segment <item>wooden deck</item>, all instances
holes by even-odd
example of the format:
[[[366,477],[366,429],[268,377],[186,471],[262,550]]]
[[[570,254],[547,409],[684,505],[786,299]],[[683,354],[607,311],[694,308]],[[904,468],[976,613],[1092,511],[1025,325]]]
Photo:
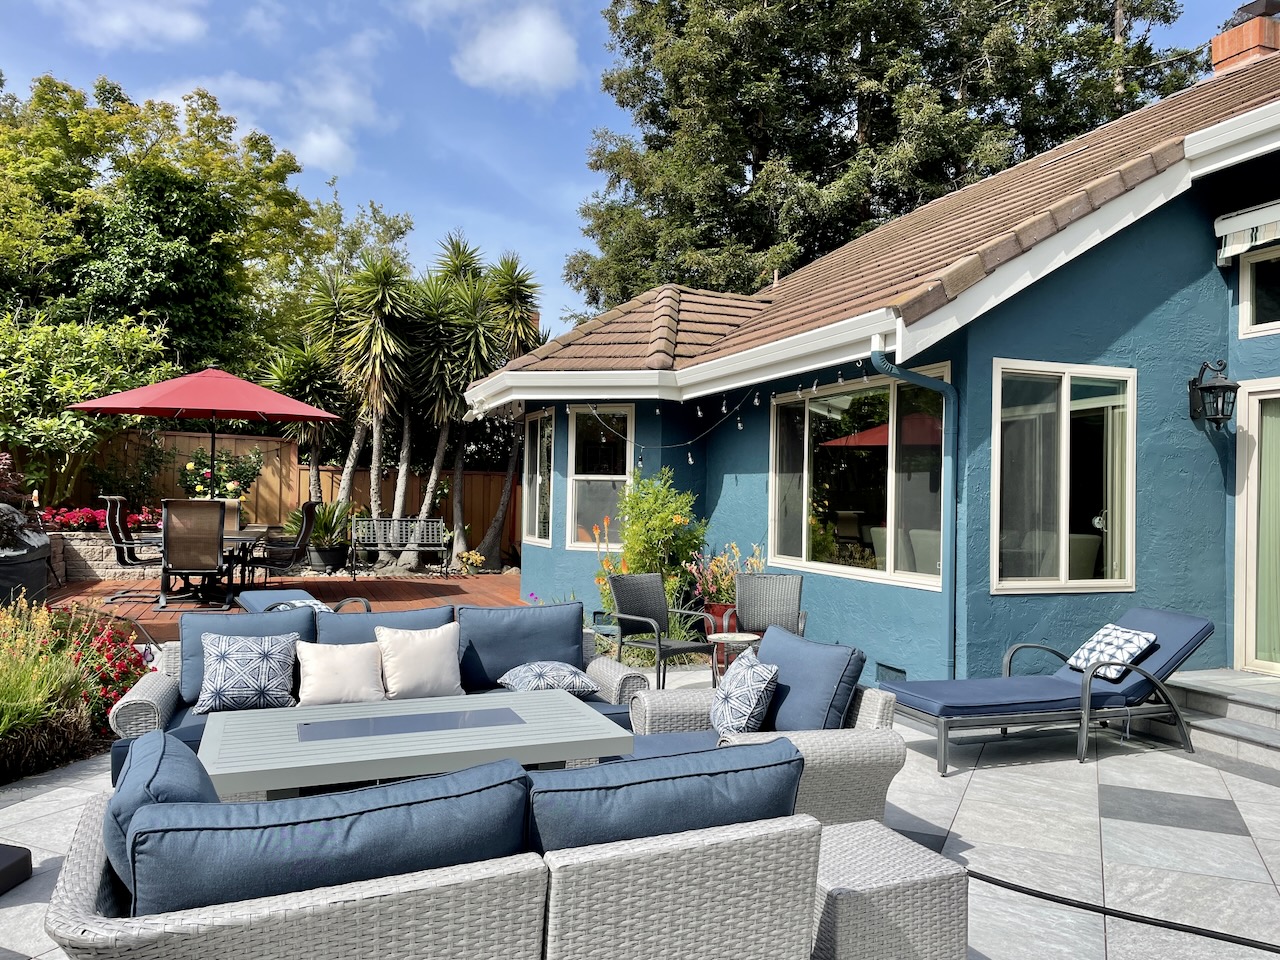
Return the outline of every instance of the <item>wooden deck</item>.
[[[345,576],[319,577],[272,577],[269,586],[273,589],[304,589],[321,601],[332,603],[347,597],[363,597],[369,600],[375,611],[391,611],[451,604],[485,606],[508,606],[520,604],[520,577],[516,575],[481,575],[449,578],[427,577],[362,577],[354,581]],[[185,612],[215,609],[192,603],[172,603],[163,611],[154,610],[154,603],[143,599],[104,605],[101,601],[118,590],[135,589],[159,592],[159,580],[130,580],[126,581],[84,581],[72,583],[51,593],[48,602],[93,607],[133,621],[157,643],[178,639],[178,618]]]

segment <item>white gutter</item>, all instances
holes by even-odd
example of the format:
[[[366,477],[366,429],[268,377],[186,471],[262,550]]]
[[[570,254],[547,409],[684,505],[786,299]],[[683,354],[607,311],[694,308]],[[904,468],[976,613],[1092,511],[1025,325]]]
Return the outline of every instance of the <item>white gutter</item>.
[[[1280,145],[1277,135],[1280,130],[1280,102],[1274,102],[1188,135],[1184,141],[1184,153],[1191,166],[1192,177],[1196,179],[1275,151]]]

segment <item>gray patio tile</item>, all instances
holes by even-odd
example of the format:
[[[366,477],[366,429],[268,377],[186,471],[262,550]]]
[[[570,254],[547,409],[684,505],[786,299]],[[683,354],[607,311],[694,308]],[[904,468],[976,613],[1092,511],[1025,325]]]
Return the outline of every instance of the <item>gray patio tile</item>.
[[[1272,883],[1256,883],[1120,863],[1104,864],[1104,880],[1107,905],[1141,915],[1171,920],[1272,943],[1280,942],[1280,894]]]
[[[1100,916],[1059,906],[979,882],[970,882],[969,929],[970,960],[1056,960],[1106,960],[1104,925]]]
[[[1048,733],[1013,731],[1008,738],[988,741],[984,746],[978,765],[979,771],[1002,767],[1015,767],[1027,774],[1049,777],[1059,781],[1077,780],[1082,781],[1097,780],[1092,763],[1079,764],[1076,760],[1076,738],[1074,732],[1056,732]],[[1091,744],[1089,758],[1093,757]]]
[[[1247,836],[1250,832],[1234,800],[1194,796],[1163,791],[1104,784],[1100,785],[1098,811],[1101,818],[1156,824],[1207,831],[1212,833]]]
[[[972,776],[964,796],[965,802],[976,801],[996,803],[1015,802],[1048,811],[1094,815],[1098,805],[1098,784],[1092,779],[1057,779],[1044,775],[1043,770],[1009,767],[991,769],[979,767]]]
[[[896,803],[892,792],[886,804],[885,823],[893,829],[920,832],[946,834],[951,828],[960,804],[958,799],[930,797],[903,797]]]
[[[1229,835],[1163,825],[1103,819],[1101,827],[1103,860],[1107,865],[1124,863],[1176,871],[1264,883],[1272,882],[1272,878],[1252,837]]]
[[[891,797],[895,790],[913,796],[923,795],[941,797],[959,798],[964,794],[971,776],[971,771],[967,769],[953,771],[949,776],[943,777],[938,774],[932,755],[927,758],[909,753],[907,761],[903,768],[893,779],[890,790]]]
[[[60,948],[56,948],[39,956],[34,960],[69,960],[65,951]]]
[[[1273,881],[1280,885],[1280,840],[1272,840],[1255,838],[1254,842],[1261,856],[1271,875]]]
[[[1164,749],[1105,756],[1097,764],[1098,783],[1223,799],[1228,799],[1232,796],[1224,781],[1222,773],[1213,767],[1187,762],[1184,754],[1176,755]]]
[[[93,796],[93,792],[73,788],[63,787],[0,809],[0,833],[11,825],[48,816],[62,810],[81,807]]]
[[[0,827],[0,836],[13,843],[29,847],[36,845],[46,850],[56,851],[59,855],[65,854],[69,847],[80,817],[83,805],[74,808],[60,810],[46,816]]]
[[[1072,855],[1100,855],[1099,821],[1095,812],[1084,813],[1055,811],[1051,812],[1020,805],[1014,798],[1007,803],[1000,804],[966,800],[961,806],[952,825],[951,835],[976,846],[991,843],[1020,847],[1025,850]]]
[[[31,960],[26,954],[20,954],[6,949],[0,948],[0,960]]]
[[[1258,960],[1275,956],[1269,952],[1186,933],[1112,918],[1106,918],[1107,960],[1151,960],[1154,956],[1166,960]]]
[[[34,876],[0,897],[0,948],[15,952],[24,958],[37,957],[54,949],[58,946],[45,934],[43,926],[47,905],[57,879],[58,871],[48,870]]]
[[[1019,847],[988,843],[974,846],[957,837],[950,837],[942,850],[944,856],[975,871],[1041,891],[1099,905],[1103,902],[1103,876],[1101,860],[1097,853],[1084,850],[1074,855],[1029,851]],[[991,886],[981,881],[971,880],[970,888]]]
[[[1280,786],[1245,777],[1229,771],[1220,771],[1223,781],[1233,799],[1239,802],[1270,804],[1280,808]]]
[[[1250,832],[1255,838],[1268,839],[1280,839],[1280,809],[1268,803],[1238,802],[1237,806]]]

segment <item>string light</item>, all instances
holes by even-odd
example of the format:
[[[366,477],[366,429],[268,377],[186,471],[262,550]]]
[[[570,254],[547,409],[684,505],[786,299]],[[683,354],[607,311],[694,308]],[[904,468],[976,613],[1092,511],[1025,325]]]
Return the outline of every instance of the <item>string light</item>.
[[[727,414],[727,403],[726,398],[722,395],[722,402],[720,411],[722,415]]]
[[[843,384],[844,380],[842,370],[838,371],[837,382],[839,384]]]
[[[760,396],[759,391],[756,391],[754,395],[753,402],[753,406],[759,407],[760,403]]]
[[[687,462],[690,466],[694,464],[694,460],[692,452],[687,452]]]
[[[819,379],[815,378],[811,390],[811,394],[816,394],[818,389],[818,380]]]
[[[640,450],[637,460],[637,469],[643,470],[643,446]]]
[[[738,416],[736,425],[738,430],[741,431],[744,429],[744,425],[740,416]]]
[[[703,418],[704,415],[699,404],[696,408],[696,414],[698,418]]]

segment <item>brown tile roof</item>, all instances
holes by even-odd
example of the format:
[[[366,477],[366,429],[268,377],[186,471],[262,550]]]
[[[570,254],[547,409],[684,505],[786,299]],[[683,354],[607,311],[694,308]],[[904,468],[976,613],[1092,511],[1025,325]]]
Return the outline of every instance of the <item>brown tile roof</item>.
[[[1001,265],[1184,158],[1183,140],[1187,135],[1280,98],[1280,54],[1211,78],[896,219],[801,268],[752,297],[713,293],[670,285],[653,290],[565,334],[507,368],[534,370],[666,369],[681,369],[790,337],[882,307],[896,307],[909,325],[939,308]]]

